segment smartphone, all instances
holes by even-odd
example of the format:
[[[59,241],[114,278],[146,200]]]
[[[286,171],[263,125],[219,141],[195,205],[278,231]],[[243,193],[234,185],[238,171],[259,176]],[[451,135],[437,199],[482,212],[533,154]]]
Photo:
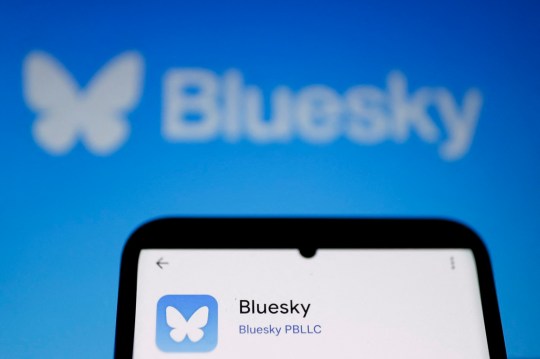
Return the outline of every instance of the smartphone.
[[[490,261],[485,246],[473,231],[458,223],[442,220],[342,219],[307,218],[172,218],[154,221],[144,225],[134,232],[127,242],[122,256],[116,329],[115,358],[155,359],[194,356],[201,358],[368,358],[373,359],[404,358],[425,359],[458,358],[463,359],[506,358],[504,340]]]

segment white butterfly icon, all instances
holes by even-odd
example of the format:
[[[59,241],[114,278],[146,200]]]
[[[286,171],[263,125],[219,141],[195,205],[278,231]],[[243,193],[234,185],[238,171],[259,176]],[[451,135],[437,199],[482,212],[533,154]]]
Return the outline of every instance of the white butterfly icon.
[[[187,335],[192,342],[198,342],[203,338],[204,334],[203,328],[207,325],[208,319],[209,309],[207,306],[203,306],[193,313],[189,320],[186,320],[179,310],[169,305],[166,309],[166,320],[169,327],[173,328],[170,333],[171,339],[178,343],[183,341]]]
[[[85,88],[81,89],[68,71],[52,56],[44,52],[35,51],[26,56],[23,68],[24,96],[29,107],[37,113],[37,118],[33,125],[33,136],[36,142],[49,153],[59,155],[69,152],[80,139],[89,151],[97,155],[108,155],[118,149],[126,140],[130,131],[129,125],[124,118],[125,113],[131,111],[138,102],[140,97],[143,78],[143,59],[138,53],[132,52],[123,53],[112,60],[99,71]]]

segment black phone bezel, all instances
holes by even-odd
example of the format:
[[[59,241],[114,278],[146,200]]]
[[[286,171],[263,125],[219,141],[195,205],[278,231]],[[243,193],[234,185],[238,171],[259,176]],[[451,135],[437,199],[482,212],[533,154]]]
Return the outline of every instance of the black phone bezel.
[[[132,358],[134,337],[138,259],[142,249],[222,249],[251,249],[292,248],[305,249],[309,252],[319,248],[419,249],[462,248],[471,249],[476,261],[484,320],[490,357],[494,359],[503,359],[507,358],[492,268],[487,250],[479,236],[467,227],[454,221],[437,219],[375,219],[353,218],[165,218],[148,222],[137,229],[129,238],[124,248],[121,264],[117,311],[115,345],[115,358]],[[200,240],[183,240],[190,231],[196,231]],[[223,243],[223,245],[213,246],[204,245],[206,239],[211,238],[211,243]],[[253,235],[253,230],[264,234],[264,238],[258,238]]]

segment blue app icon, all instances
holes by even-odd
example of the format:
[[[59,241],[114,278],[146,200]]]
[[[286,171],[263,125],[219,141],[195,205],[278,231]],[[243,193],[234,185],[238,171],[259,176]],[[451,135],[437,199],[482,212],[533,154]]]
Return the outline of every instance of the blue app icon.
[[[209,295],[165,295],[157,302],[156,344],[161,351],[168,352],[208,352],[213,350],[217,344],[218,306],[216,299]]]

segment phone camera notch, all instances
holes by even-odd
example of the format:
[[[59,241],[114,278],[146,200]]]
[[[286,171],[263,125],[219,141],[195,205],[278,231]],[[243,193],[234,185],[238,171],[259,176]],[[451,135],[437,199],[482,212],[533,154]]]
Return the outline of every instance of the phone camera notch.
[[[311,258],[315,256],[317,249],[318,248],[307,248],[303,247],[305,248],[299,248],[299,251],[301,255],[305,258]]]

